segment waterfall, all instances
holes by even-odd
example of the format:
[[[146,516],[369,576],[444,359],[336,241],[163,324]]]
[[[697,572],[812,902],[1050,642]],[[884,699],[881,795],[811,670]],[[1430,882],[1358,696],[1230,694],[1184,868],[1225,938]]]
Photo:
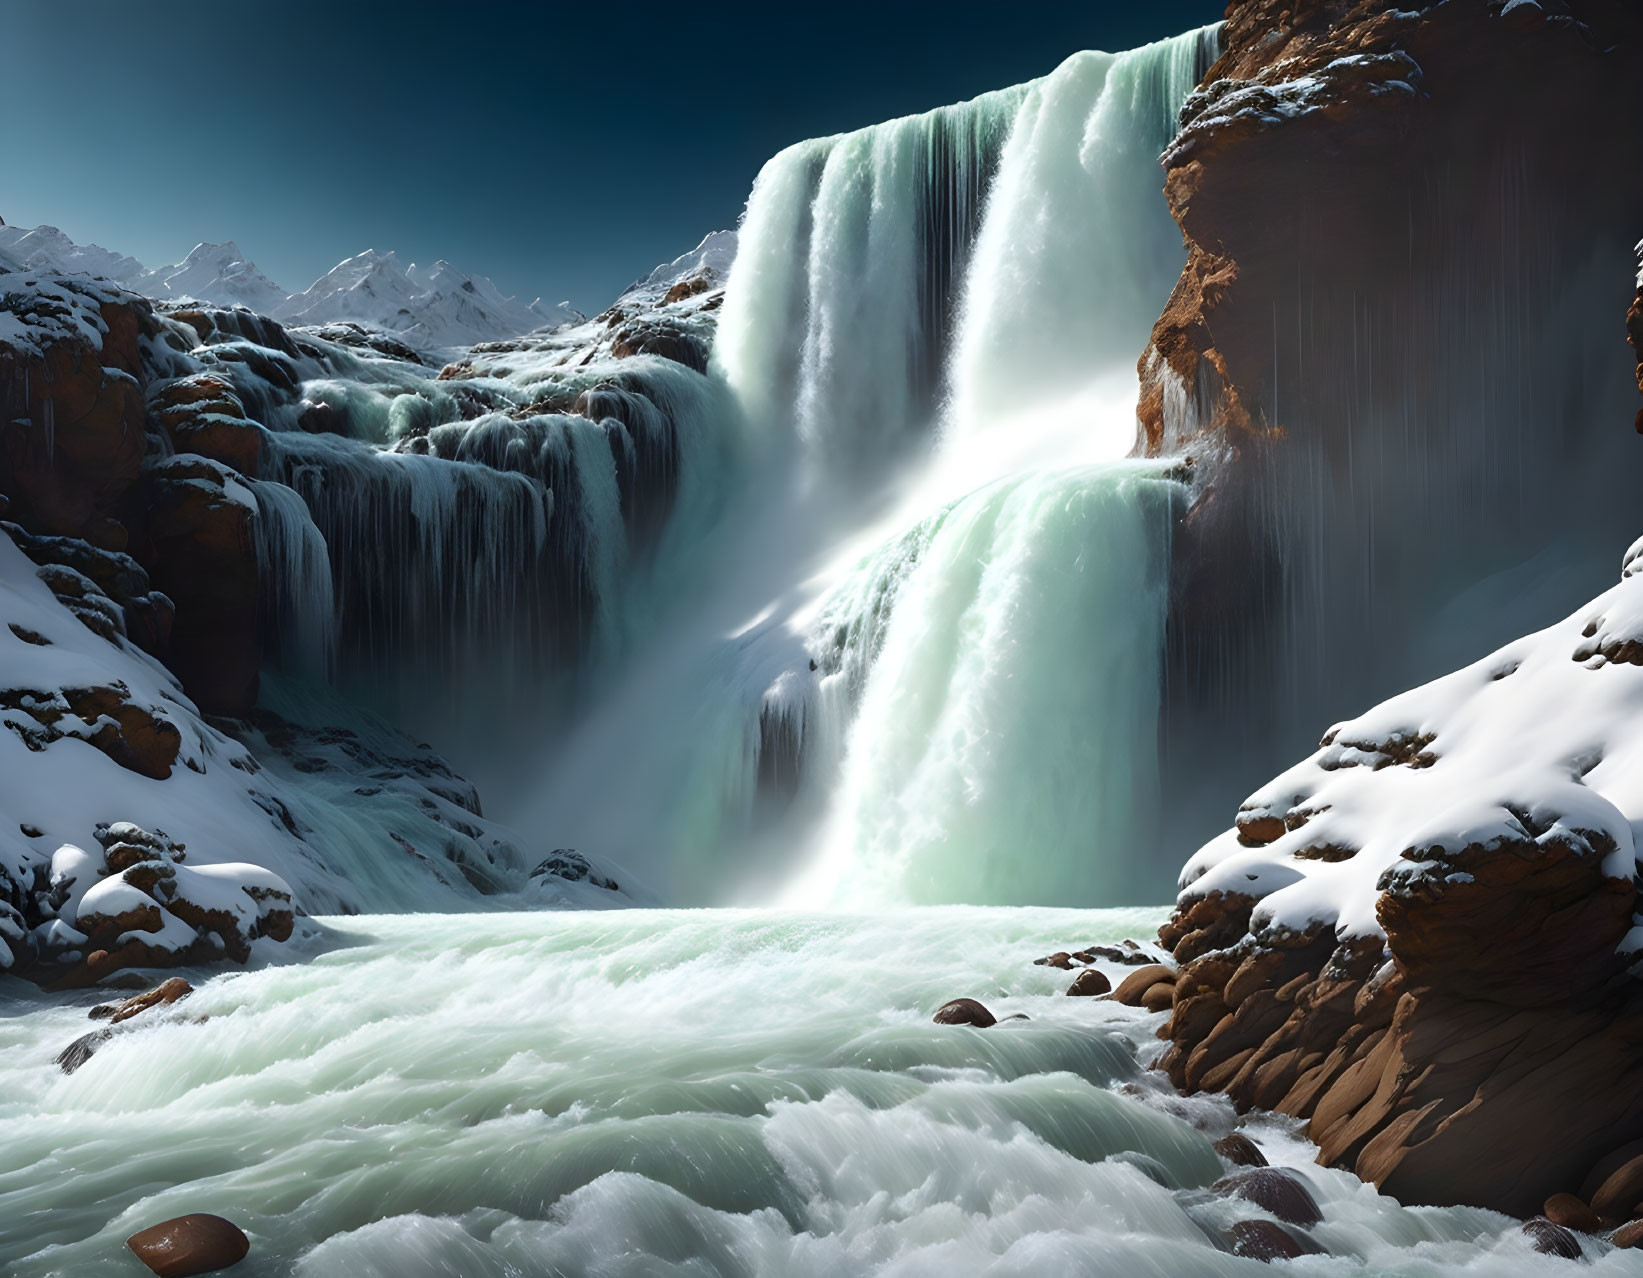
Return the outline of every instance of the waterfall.
[[[524,477],[477,466],[367,447],[335,436],[275,432],[269,438],[264,474],[301,496],[330,550],[340,627],[357,655],[367,660],[391,650],[407,664],[453,660],[459,643],[483,641],[499,659],[515,655],[503,636],[522,618],[514,597],[526,566],[540,556],[547,539],[548,495],[540,485]]]
[[[1149,886],[1134,853],[1149,844],[1156,798],[1155,740],[1173,486],[1148,464],[1124,463],[1019,475],[964,498],[928,519],[901,555],[867,565],[851,593],[892,599],[882,620],[875,606],[863,638],[873,648],[823,840],[824,855],[793,893],[798,902],[823,894],[848,902],[983,902],[1005,904],[1140,899]]]
[[[761,452],[692,621],[637,665],[620,694],[548,761],[525,820],[631,866],[665,901],[720,902],[782,894],[808,902],[1079,901],[1157,899],[1171,875],[1136,871],[1153,801],[1170,521],[1180,490],[1160,464],[1123,462],[1135,441],[1135,358],[1182,265],[1180,241],[1163,198],[1157,158],[1217,39],[1213,28],[1124,54],[1080,53],[1041,80],[936,111],[789,148],[764,166],[750,196],[709,370],[733,392]]]
[[[715,359],[754,423],[792,427],[817,468],[850,476],[894,454],[908,433],[931,424],[956,290],[978,230],[985,193],[1026,88],[1013,88],[920,115],[788,148],[765,164],[750,196],[715,349]]]
[[[809,627],[818,676],[809,712],[780,720],[816,725],[789,753],[830,778],[814,861],[797,882],[796,899],[1028,902],[1137,900],[1156,890],[1135,850],[1148,844],[1157,793],[1157,726],[1170,523],[1178,490],[1157,466],[1113,463],[1135,444],[1133,358],[1180,267],[1179,240],[1158,188],[1156,158],[1215,43],[1213,28],[1122,55],[1076,54],[1045,79],[1008,95],[1013,117],[980,218],[967,238],[944,351],[945,389],[933,453],[898,507],[918,521],[884,552],[846,573]],[[826,343],[813,305],[805,347]]]
[[[258,536],[275,659],[306,675],[333,673],[340,686],[479,771],[522,781],[523,760],[497,769],[499,723],[540,751],[541,715],[555,716],[595,690],[598,674],[654,633],[703,570],[699,551],[728,489],[739,482],[737,408],[721,384],[665,359],[641,358],[580,370],[566,393],[578,411],[492,413],[420,428],[389,443],[281,430],[269,434],[259,488],[273,494],[268,525]],[[400,394],[393,406],[427,403],[416,394]],[[297,636],[292,627],[327,632]]]
[[[263,480],[250,482],[258,505],[254,525],[259,569],[268,627],[274,637],[274,659],[320,681],[330,677],[336,646],[336,606],[328,547],[301,496],[284,484]]]

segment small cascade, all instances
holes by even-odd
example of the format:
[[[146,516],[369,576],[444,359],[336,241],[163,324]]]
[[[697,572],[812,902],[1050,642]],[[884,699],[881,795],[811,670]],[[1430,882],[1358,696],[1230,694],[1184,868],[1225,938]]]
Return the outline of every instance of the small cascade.
[[[277,481],[250,481],[258,507],[254,527],[266,615],[265,627],[274,638],[271,654],[276,662],[322,682],[330,677],[336,650],[336,602],[328,547],[300,494]]]
[[[385,398],[385,427],[410,430],[388,447],[359,438],[291,431],[270,434],[263,483],[275,493],[273,523],[263,540],[266,612],[284,619],[299,600],[305,612],[321,591],[314,553],[328,555],[332,658],[295,661],[304,673],[332,669],[339,681],[400,722],[436,737],[453,754],[471,746],[480,767],[501,715],[520,733],[535,714],[562,710],[588,693],[600,668],[654,631],[703,568],[696,551],[737,477],[738,413],[722,384],[666,359],[640,357],[589,370],[554,388],[557,402],[574,402],[574,412],[487,412],[464,421],[446,418],[452,406],[437,388]],[[323,643],[292,635],[274,640],[281,658]],[[359,402],[334,396],[353,425],[369,424]],[[307,394],[324,399],[327,383],[309,383]],[[521,398],[539,393],[529,385],[507,392]],[[411,419],[429,414],[442,418],[442,425]]]
[[[347,644],[337,656],[344,672],[367,676],[387,665],[425,696],[424,674],[480,660],[499,668],[528,668],[548,622],[532,604],[528,584],[541,572],[546,556],[551,495],[534,479],[475,465],[376,449],[333,436],[276,432],[268,437],[264,476],[299,495],[329,550],[338,629]]]

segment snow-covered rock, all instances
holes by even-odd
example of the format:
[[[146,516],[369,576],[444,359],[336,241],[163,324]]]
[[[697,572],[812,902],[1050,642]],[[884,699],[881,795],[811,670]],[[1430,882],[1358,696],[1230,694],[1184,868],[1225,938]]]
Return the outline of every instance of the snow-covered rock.
[[[1384,890],[1412,890],[1419,879],[1458,876],[1457,859],[1511,847],[1532,851],[1561,846],[1591,860],[1606,878],[1635,883],[1638,871],[1635,829],[1643,828],[1643,577],[1631,571],[1643,548],[1643,541],[1629,550],[1620,584],[1559,624],[1508,645],[1473,665],[1389,700],[1357,718],[1331,727],[1315,753],[1256,792],[1241,807],[1236,825],[1195,854],[1182,874],[1183,901],[1220,890],[1259,898],[1250,925],[1300,931],[1325,923],[1343,938],[1383,935],[1376,911]],[[1642,928],[1627,938],[1627,949],[1643,948]]]
[[[1347,1166],[1405,1202],[1464,1202],[1530,1216],[1553,1196],[1587,1190],[1643,1133],[1643,922],[1639,918],[1638,830],[1643,828],[1643,544],[1643,540],[1626,552],[1620,583],[1561,622],[1330,729],[1316,752],[1250,796],[1232,828],[1199,850],[1183,872],[1177,908],[1159,935],[1179,964],[1161,1065],[1183,1089],[1227,1092],[1240,1107],[1276,1110],[1306,1121],[1322,1162]]]
[[[654,268],[648,275],[628,287],[618,299],[616,305],[631,308],[637,304],[659,304],[676,285],[700,279],[710,288],[722,288],[727,279],[737,251],[738,239],[736,230],[711,232],[692,250]]]

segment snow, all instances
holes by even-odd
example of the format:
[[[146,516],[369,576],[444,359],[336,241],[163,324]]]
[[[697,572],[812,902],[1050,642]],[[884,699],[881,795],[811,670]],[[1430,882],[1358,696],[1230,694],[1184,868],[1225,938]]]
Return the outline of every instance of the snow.
[[[126,284],[133,284],[147,275],[146,267],[134,258],[116,253],[93,244],[78,245],[57,227],[43,225],[32,229],[0,225],[0,249],[24,268],[34,270],[48,269],[66,273],[98,276]]]
[[[127,880],[127,871],[117,875],[102,879],[85,892],[73,917],[77,920],[88,920],[94,916],[115,917],[135,911],[155,906],[156,902],[145,893]]]
[[[347,320],[393,332],[415,346],[432,349],[462,346],[527,333],[541,326],[542,319],[536,312],[503,295],[488,278],[467,276],[442,260],[427,268],[401,265],[395,253],[369,250],[341,262],[302,293],[292,296],[275,311],[276,317],[292,325],[316,325]]]
[[[150,298],[172,302],[198,301],[221,307],[244,306],[294,325],[319,325],[347,320],[394,333],[413,346],[436,351],[504,338],[585,319],[566,303],[551,306],[538,300],[528,305],[503,294],[489,278],[467,275],[442,259],[427,267],[402,266],[394,253],[370,250],[344,260],[304,291],[290,296],[251,262],[233,241],[197,244],[180,263],[151,270],[136,260],[92,245],[78,245],[56,227],[23,228],[0,225],[0,272],[14,268],[107,278]],[[705,242],[696,253],[723,256]]]
[[[84,896],[96,884],[98,876],[106,869],[102,854],[89,852],[73,844],[64,844],[52,855],[50,867],[50,882],[55,889],[67,891],[67,897],[59,909],[60,913],[69,918],[76,917]]]
[[[270,314],[285,303],[288,294],[244,257],[237,245],[231,241],[223,243],[202,243],[195,246],[181,263],[158,269],[132,286],[155,297],[192,298],[223,306],[244,305],[259,313]]]
[[[200,937],[195,928],[169,912],[161,911],[161,928],[156,932],[136,930],[120,934],[115,943],[117,947],[135,939],[152,949],[162,949],[175,952],[188,950]]]
[[[81,340],[100,351],[107,328],[99,310],[102,303],[118,299],[119,290],[83,277],[52,277],[32,269],[16,272],[0,272],[0,345],[27,357],[39,358],[51,344]]]
[[[1600,863],[1604,876],[1636,880],[1643,829],[1643,575],[1632,575],[1642,540],[1627,552],[1622,582],[1560,623],[1514,642],[1466,668],[1398,696],[1330,730],[1315,753],[1253,794],[1240,809],[1240,824],[1278,817],[1286,832],[1265,846],[1248,846],[1233,829],[1208,842],[1188,863],[1181,878],[1183,903],[1217,890],[1258,896],[1251,930],[1272,926],[1301,930],[1315,923],[1332,924],[1340,938],[1381,935],[1374,911],[1385,877],[1455,879],[1451,858],[1469,847],[1560,844]]]
[[[737,252],[738,233],[733,230],[711,232],[692,250],[654,268],[648,275],[629,286],[617,300],[616,305],[658,302],[674,284],[703,275],[720,286],[727,280]]]
[[[1275,127],[1318,112],[1339,100],[1343,92],[1358,84],[1366,84],[1370,97],[1414,97],[1423,74],[1420,65],[1401,49],[1384,53],[1344,55],[1312,73],[1277,82],[1219,79],[1191,95],[1182,109],[1183,128],[1164,153],[1163,162],[1168,167],[1181,161],[1205,134],[1228,126],[1239,118],[1263,128]]]

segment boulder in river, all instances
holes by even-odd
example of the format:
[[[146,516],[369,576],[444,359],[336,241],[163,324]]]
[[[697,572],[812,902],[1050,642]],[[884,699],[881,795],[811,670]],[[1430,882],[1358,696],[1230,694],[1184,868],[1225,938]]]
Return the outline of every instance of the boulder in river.
[[[1321,1254],[1323,1250],[1307,1236],[1273,1221],[1257,1219],[1236,1222],[1227,1229],[1227,1239],[1236,1255],[1247,1258],[1266,1261],[1294,1259],[1304,1255]]]
[[[1223,1178],[1213,1186],[1214,1191],[1247,1199],[1287,1223],[1304,1226],[1314,1224],[1322,1219],[1322,1213],[1314,1197],[1299,1176],[1289,1171],[1268,1167],[1260,1167]]]
[[[1078,973],[1067,992],[1068,996],[1095,996],[1107,993],[1111,990],[1111,984],[1107,977],[1097,969],[1087,968]]]
[[[1567,1229],[1543,1217],[1535,1217],[1523,1222],[1522,1231],[1536,1251],[1561,1258],[1577,1260],[1582,1256],[1580,1245],[1574,1234]]]
[[[248,1254],[250,1244],[245,1234],[230,1221],[212,1214],[198,1213],[174,1218],[138,1232],[127,1239],[127,1245],[150,1270],[163,1278],[177,1278],[214,1272],[234,1265]]]
[[[980,1028],[991,1027],[997,1023],[996,1017],[983,1005],[974,999],[960,998],[948,1002],[938,1009],[932,1018],[935,1023],[946,1025],[970,1025]]]

